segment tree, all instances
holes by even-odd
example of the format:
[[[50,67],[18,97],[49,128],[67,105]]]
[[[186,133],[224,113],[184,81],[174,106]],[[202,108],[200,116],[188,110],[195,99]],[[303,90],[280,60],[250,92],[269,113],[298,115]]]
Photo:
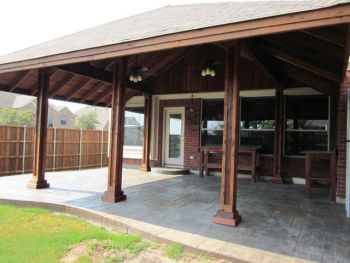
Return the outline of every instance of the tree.
[[[85,113],[77,117],[76,122],[76,127],[82,129],[96,129],[96,127],[99,123],[97,118],[97,114],[96,111],[92,111]]]
[[[34,117],[33,113],[29,110],[24,110],[12,108],[3,108],[5,109],[0,109],[0,124],[5,125],[32,125],[34,121]]]

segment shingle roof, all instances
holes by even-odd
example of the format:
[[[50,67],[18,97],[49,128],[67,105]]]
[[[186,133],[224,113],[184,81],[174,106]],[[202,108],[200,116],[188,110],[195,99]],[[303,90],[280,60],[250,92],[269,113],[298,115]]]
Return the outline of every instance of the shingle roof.
[[[306,1],[257,1],[214,3],[169,6],[118,20],[86,30],[82,31],[4,56],[0,58],[0,64],[3,64],[70,52],[138,40],[164,35],[217,26],[264,18],[325,8],[350,2],[350,0],[308,0]]]

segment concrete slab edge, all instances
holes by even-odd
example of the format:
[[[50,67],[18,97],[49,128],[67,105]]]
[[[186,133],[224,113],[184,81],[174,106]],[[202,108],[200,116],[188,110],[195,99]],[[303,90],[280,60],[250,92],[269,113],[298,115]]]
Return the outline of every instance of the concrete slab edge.
[[[20,207],[36,207],[50,210],[54,212],[69,214],[92,222],[112,230],[124,233],[133,234],[137,234],[150,240],[166,243],[176,242],[181,244],[187,249],[196,253],[209,255],[241,262],[280,263],[287,262],[285,263],[313,262],[307,260],[279,254],[258,249],[209,238],[177,230],[154,225],[140,221],[110,214],[60,203],[52,203],[33,201],[0,198],[0,205],[12,205]]]

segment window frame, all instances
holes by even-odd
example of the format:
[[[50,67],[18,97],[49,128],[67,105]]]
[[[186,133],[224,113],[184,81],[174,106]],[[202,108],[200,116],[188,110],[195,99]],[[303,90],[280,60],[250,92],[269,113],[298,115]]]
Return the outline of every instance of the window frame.
[[[305,132],[303,133],[322,132],[327,133],[327,151],[330,151],[330,134],[331,134],[330,130],[331,126],[330,127],[331,121],[331,97],[324,94],[320,94],[318,95],[283,95],[284,99],[283,100],[284,105],[283,106],[284,110],[283,115],[283,122],[284,120],[283,127],[283,146],[282,144],[283,152],[283,157],[300,158],[305,158],[305,155],[301,154],[297,155],[293,154],[290,154],[290,155],[286,153],[286,135],[287,131],[292,132]],[[287,110],[286,112],[287,106],[287,98],[289,97],[327,97],[328,104],[328,111],[327,130],[320,130],[312,129],[308,130],[296,129],[287,129]]]
[[[225,126],[222,129],[213,129],[203,128],[202,121],[203,123],[203,105],[205,101],[212,100],[222,100],[224,104],[225,103],[225,99],[223,98],[205,98],[201,99],[200,119],[199,139],[199,143],[200,147],[208,147],[210,146],[206,146],[202,145],[202,131],[209,131],[207,130],[214,131],[222,131],[224,134],[224,130]],[[223,144],[216,146],[212,146],[215,147],[222,147],[224,142],[221,143]],[[225,109],[223,109],[223,114],[224,118],[225,119],[224,112]],[[225,120],[224,120],[223,119],[224,126],[225,124]]]

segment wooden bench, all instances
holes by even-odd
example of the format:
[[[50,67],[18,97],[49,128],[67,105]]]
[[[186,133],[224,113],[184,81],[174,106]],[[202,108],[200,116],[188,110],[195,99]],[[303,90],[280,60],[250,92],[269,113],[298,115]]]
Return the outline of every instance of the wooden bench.
[[[250,154],[251,162],[248,164],[238,164],[237,171],[250,172],[252,176],[252,181],[256,181],[259,175],[260,159],[260,152],[261,146],[245,146],[241,145],[238,149],[238,153]],[[211,147],[207,146],[200,148],[200,159],[199,174],[202,178],[204,171],[207,176],[209,176],[209,169],[222,169],[222,161],[219,162],[211,161],[211,155],[220,155],[221,159],[223,151],[221,147]]]
[[[331,200],[335,201],[336,177],[336,155],[334,152],[318,151],[304,151],[305,155],[305,181],[306,179],[305,196],[307,198],[311,198],[311,192],[312,182],[316,181],[322,184],[326,184],[330,185],[329,196]],[[328,162],[328,167],[322,166],[322,161],[324,165],[324,163]]]

